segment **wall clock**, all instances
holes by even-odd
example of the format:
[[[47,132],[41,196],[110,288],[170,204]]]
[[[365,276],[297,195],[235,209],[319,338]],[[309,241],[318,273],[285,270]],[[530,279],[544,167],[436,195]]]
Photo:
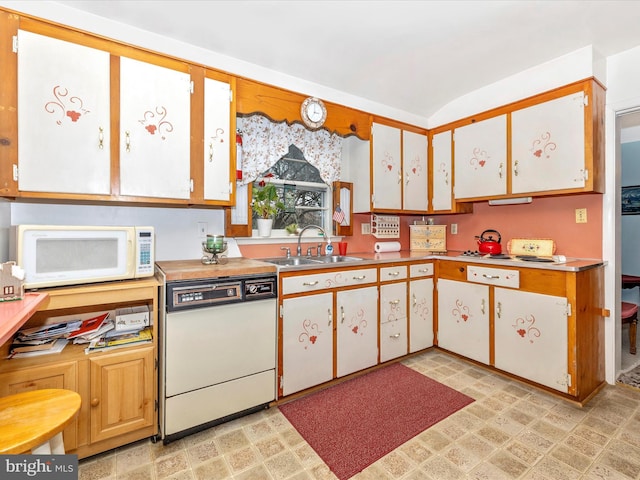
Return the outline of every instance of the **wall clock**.
[[[301,116],[304,123],[307,127],[314,129],[320,128],[326,120],[327,112],[324,103],[319,99],[315,97],[309,97],[302,102],[301,109]]]

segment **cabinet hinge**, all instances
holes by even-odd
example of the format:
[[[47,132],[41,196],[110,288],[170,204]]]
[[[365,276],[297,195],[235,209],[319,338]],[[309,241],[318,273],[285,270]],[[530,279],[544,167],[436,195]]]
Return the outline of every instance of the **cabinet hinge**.
[[[585,181],[588,181],[589,177],[589,171],[588,169],[584,169],[583,172],[583,176]]]
[[[584,106],[588,106],[589,104],[589,99],[588,95],[585,94],[583,101]]]
[[[566,373],[556,382],[560,385],[570,387],[572,386],[572,379],[571,374],[567,373]]]
[[[231,195],[233,191],[233,182],[229,182],[229,188],[228,192],[230,196]]]
[[[567,303],[566,312],[566,314],[568,317],[572,315],[572,310],[571,303]]]
[[[15,164],[12,165],[13,169],[13,180],[17,182],[19,177],[19,170],[17,165]]]
[[[283,318],[283,313],[284,309],[282,304],[280,305],[279,306],[279,314],[280,318]]]
[[[155,400],[154,405],[155,412],[156,411],[160,410],[159,409],[159,405],[158,400]]]
[[[189,184],[189,190],[192,194],[194,190],[194,183],[193,179],[190,179]]]
[[[283,388],[283,375],[280,375],[279,380],[279,385],[282,390]]]
[[[18,39],[17,35],[14,35],[12,38],[12,51],[13,53],[17,53],[18,51]]]
[[[230,103],[233,102],[233,92],[230,88],[229,93],[229,101]]]
[[[193,94],[194,92],[194,81],[190,81],[189,88],[190,93]]]

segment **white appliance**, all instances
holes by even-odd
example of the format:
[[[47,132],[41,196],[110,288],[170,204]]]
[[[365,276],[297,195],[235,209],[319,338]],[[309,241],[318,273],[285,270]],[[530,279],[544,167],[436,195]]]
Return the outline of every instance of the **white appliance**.
[[[277,276],[272,274],[251,275],[166,282],[161,292],[160,327],[160,430],[164,445],[184,436],[265,408],[276,398],[276,323]]]
[[[10,255],[25,272],[24,288],[34,288],[100,282],[145,277],[154,275],[154,227],[120,226],[59,226],[37,225],[19,225],[14,227],[10,240]]]

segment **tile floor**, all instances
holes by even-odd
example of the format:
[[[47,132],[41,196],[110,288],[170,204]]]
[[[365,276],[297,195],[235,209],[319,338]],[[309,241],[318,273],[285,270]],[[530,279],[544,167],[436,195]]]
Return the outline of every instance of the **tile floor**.
[[[353,478],[357,480],[376,480],[519,479],[536,480],[609,479],[613,480],[640,479],[640,390],[622,386],[607,386],[584,407],[579,407],[561,399],[438,351],[429,351],[403,361],[407,365],[476,399],[473,403],[417,436],[373,464]],[[275,480],[332,479],[336,478],[280,412],[275,407],[178,440],[166,446],[146,440],[80,461],[79,480],[165,480],[208,480],[223,479],[246,480]]]

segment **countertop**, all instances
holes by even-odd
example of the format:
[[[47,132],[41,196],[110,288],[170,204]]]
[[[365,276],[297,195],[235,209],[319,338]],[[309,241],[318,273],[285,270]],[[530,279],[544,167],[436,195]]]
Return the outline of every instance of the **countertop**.
[[[430,260],[444,260],[471,263],[493,265],[504,267],[533,268],[550,270],[575,272],[606,265],[605,261],[598,259],[567,258],[565,263],[555,262],[545,263],[520,260],[514,258],[510,259],[496,259],[485,256],[481,257],[462,256],[463,251],[449,251],[445,254],[436,254],[429,252],[403,250],[398,252],[379,253],[365,252],[348,252],[347,256],[362,258],[362,261],[334,264],[308,264],[291,267],[280,267],[281,271],[297,271],[305,269],[313,270],[321,268],[348,267],[357,267],[363,265],[398,262],[399,261]]]
[[[496,259],[485,257],[478,257],[460,256],[462,252],[450,251],[445,254],[434,254],[429,252],[407,251],[385,253],[349,252],[349,256],[361,258],[361,261],[348,262],[336,264],[309,264],[291,267],[278,267],[273,264],[254,259],[241,257],[235,258],[229,258],[226,264],[203,265],[200,260],[185,260],[163,261],[156,262],[157,267],[164,273],[167,281],[176,281],[269,273],[309,270],[343,267],[355,268],[366,265],[416,260],[445,260],[470,263],[493,265],[504,267],[509,266],[574,272],[596,267],[606,264],[602,260],[567,258],[566,263],[541,263],[510,259]]]
[[[277,273],[277,268],[275,265],[249,258],[240,257],[238,258],[228,258],[226,264],[218,264],[204,265],[199,259],[195,260],[184,260],[162,261],[156,262],[156,266],[164,273],[167,281],[191,280],[195,279],[250,275],[266,273]]]

